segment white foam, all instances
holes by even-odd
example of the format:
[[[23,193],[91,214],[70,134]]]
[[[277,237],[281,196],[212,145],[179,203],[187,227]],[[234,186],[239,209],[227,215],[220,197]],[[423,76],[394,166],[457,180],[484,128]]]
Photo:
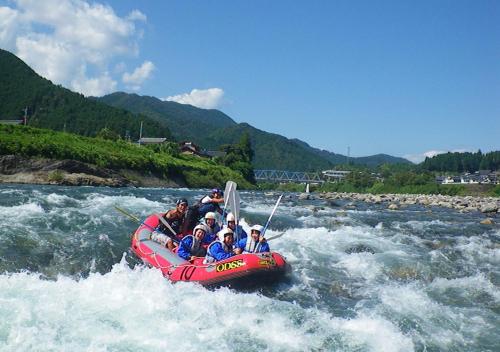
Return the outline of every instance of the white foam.
[[[347,346],[367,345],[373,351],[399,351],[411,349],[411,342],[393,327],[390,322],[379,319],[368,320],[364,317],[348,320],[336,318],[315,309],[304,309],[297,305],[268,298],[255,293],[240,293],[227,289],[208,291],[200,286],[189,283],[172,284],[163,278],[157,269],[129,269],[123,261],[106,274],[91,274],[88,278],[77,280],[61,276],[55,281],[44,281],[34,274],[22,273],[0,276],[0,312],[2,316],[0,323],[0,343],[7,351],[49,350],[54,351],[86,351],[135,350],[148,351],[171,350],[263,350],[304,351],[330,344],[332,340],[345,340]],[[372,331],[367,331],[366,324],[370,324]]]
[[[57,193],[51,193],[46,196],[46,199],[49,204],[59,205],[69,200],[71,200],[73,199],[65,195],[55,194]]]
[[[12,219],[16,219],[16,221],[22,221],[30,218],[36,215],[44,214],[45,212],[41,205],[35,202],[32,202],[23,204],[9,207],[4,206],[0,206],[0,215],[1,215],[0,219],[2,218],[6,220],[10,223]]]

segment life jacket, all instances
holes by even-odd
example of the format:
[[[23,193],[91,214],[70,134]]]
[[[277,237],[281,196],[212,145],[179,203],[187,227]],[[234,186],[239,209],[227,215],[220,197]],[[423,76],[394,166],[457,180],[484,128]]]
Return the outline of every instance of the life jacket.
[[[198,214],[200,218],[205,216],[206,213],[211,212],[217,212],[221,209],[219,203],[214,203],[210,202],[206,203],[202,203],[202,202],[206,197],[213,198],[208,196],[204,196],[204,197],[200,199],[197,203],[198,210]]]
[[[216,261],[215,257],[213,256],[211,251],[215,243],[219,243],[221,244],[223,249],[226,253],[230,253],[233,249],[233,246],[230,247],[228,246],[223,242],[219,240],[212,242],[207,248],[207,253],[203,263],[206,264],[212,263]]]
[[[206,252],[203,246],[202,247],[202,242],[196,239],[197,238],[193,235],[189,235],[184,238],[191,238],[191,243],[190,254],[194,256],[201,256],[206,254]]]
[[[240,240],[244,238],[244,231],[241,225],[236,225],[234,230],[233,231],[234,243],[238,243]],[[230,226],[225,225],[228,227]]]
[[[257,241],[257,242],[253,240],[254,239],[250,236],[248,236],[246,241],[245,250],[246,252],[253,253],[258,253],[260,249],[261,245],[261,242]]]

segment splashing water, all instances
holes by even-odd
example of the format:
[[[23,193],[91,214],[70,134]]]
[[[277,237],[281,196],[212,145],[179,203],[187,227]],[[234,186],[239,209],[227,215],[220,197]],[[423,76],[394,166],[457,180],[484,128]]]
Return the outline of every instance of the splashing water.
[[[117,205],[141,217],[170,208],[177,197],[184,196],[192,202],[204,195],[204,190],[105,188],[1,185],[0,190],[0,326],[0,351],[173,351],[177,350],[244,351],[496,351],[500,343],[500,231],[498,226],[480,226],[481,214],[462,214],[449,210],[430,210],[416,206],[393,212],[376,205],[359,204],[358,210],[346,210],[317,201],[299,202],[289,200],[280,205],[267,235],[271,236],[286,231],[285,235],[270,242],[271,248],[285,255],[292,264],[292,272],[289,278],[255,291],[243,292],[225,288],[209,290],[192,283],[171,283],[163,278],[159,271],[142,266],[129,250],[130,235],[137,226],[112,208]],[[251,223],[265,223],[276,200],[256,192],[242,192],[242,223],[247,230]]]

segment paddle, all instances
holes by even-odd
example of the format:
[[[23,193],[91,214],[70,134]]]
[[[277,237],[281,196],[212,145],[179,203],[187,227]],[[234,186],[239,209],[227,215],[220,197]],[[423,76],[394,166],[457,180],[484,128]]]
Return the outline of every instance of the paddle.
[[[158,229],[155,228],[147,224],[142,221],[136,216],[127,212],[127,211],[117,206],[114,206],[115,209],[131,219],[137,223],[141,224],[149,228],[150,230],[159,232],[167,236],[173,240],[174,242],[179,243],[179,240],[168,235]],[[175,237],[175,232],[172,228],[159,214],[155,214],[162,222],[174,235]]]
[[[229,199],[232,198],[232,194],[236,191],[237,185],[234,181],[227,181],[224,193],[224,207],[222,217],[222,222],[224,222],[225,215],[227,207],[228,207]]]
[[[264,236],[265,232],[267,229],[276,210],[283,196],[283,194],[281,194],[276,203],[274,207],[272,212],[271,212],[270,216],[265,225],[261,235]]]
[[[239,223],[240,203],[240,199],[239,192],[237,191],[235,191],[233,195],[233,208],[232,208],[235,218],[235,225],[236,235],[235,233],[237,240],[239,237],[239,229],[238,225]]]
[[[284,235],[286,233],[284,232],[279,234],[278,234],[270,237],[266,239],[266,241],[270,241],[271,240],[276,239]]]

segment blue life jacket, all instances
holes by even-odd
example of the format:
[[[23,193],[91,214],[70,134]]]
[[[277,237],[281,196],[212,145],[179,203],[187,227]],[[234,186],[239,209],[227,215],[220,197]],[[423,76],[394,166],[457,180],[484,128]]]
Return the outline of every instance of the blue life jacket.
[[[191,256],[201,256],[205,255],[205,251],[202,246],[203,240],[199,242],[197,246],[196,245],[195,239],[193,235],[188,235],[183,238],[180,243],[177,253],[180,257],[186,260],[189,260]]]
[[[234,243],[236,244],[242,239],[244,239],[248,237],[247,233],[246,232],[242,227],[241,225],[237,225],[235,228],[235,230],[233,232],[234,239]]]
[[[207,247],[207,252],[204,263],[211,263],[215,261],[220,261],[231,257],[235,255],[232,251],[234,246],[229,247],[224,243],[220,241],[215,241]]]
[[[244,252],[251,253],[255,253],[270,252],[270,248],[268,243],[266,242],[255,242],[251,236],[246,238],[242,239],[237,243],[237,247],[242,249]]]

